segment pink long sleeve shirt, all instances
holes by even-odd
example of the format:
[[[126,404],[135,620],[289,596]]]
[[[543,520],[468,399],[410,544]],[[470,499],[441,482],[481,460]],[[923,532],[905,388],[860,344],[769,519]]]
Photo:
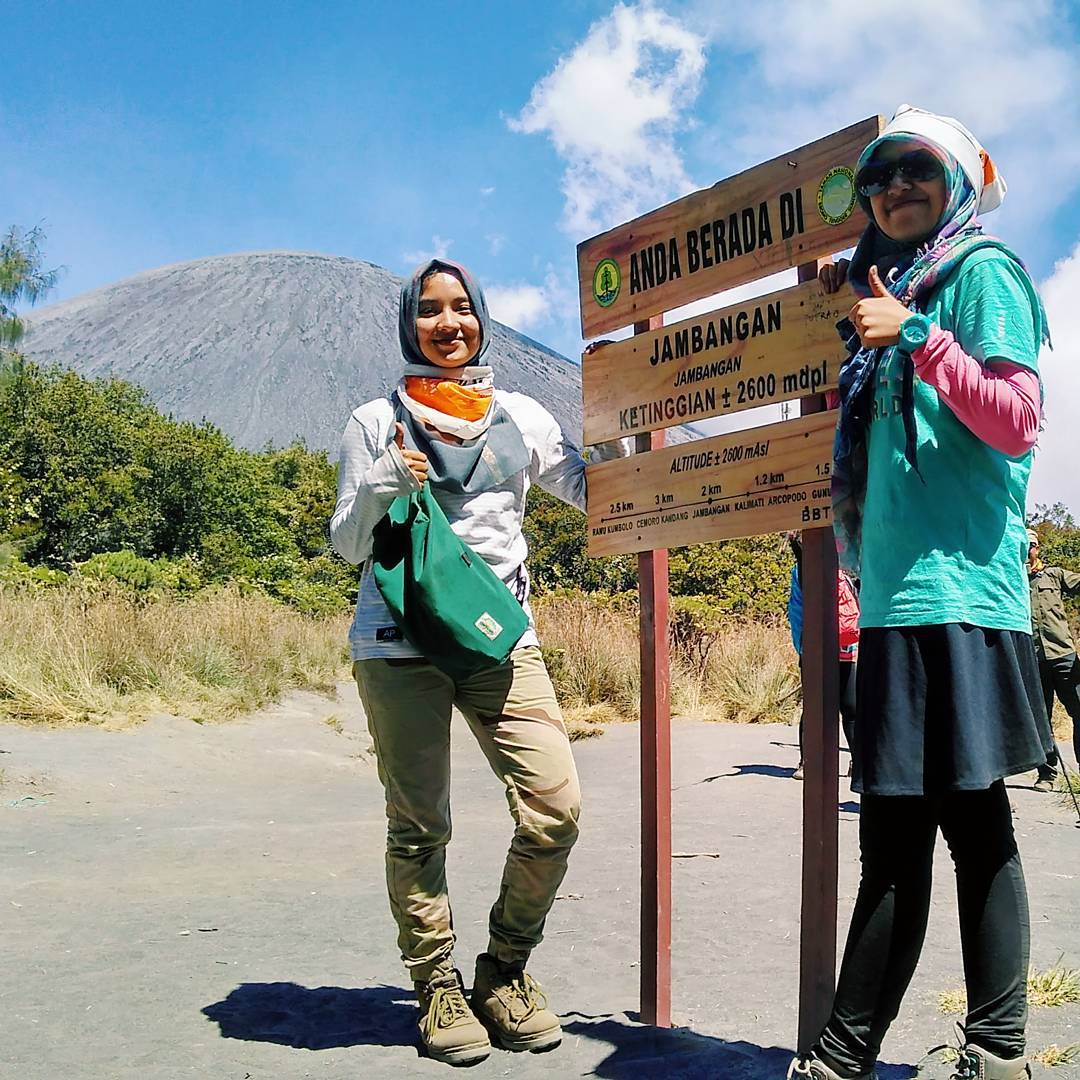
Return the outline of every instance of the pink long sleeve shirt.
[[[1041,390],[1037,373],[1003,358],[990,360],[985,366],[964,351],[951,332],[934,325],[926,342],[911,354],[919,379],[937,390],[941,398],[955,415],[973,434],[993,448],[1010,457],[1020,457],[1036,444],[1041,416]]]

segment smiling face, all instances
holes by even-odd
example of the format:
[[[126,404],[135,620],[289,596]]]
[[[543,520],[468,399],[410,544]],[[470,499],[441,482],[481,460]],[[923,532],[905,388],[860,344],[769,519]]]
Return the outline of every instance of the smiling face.
[[[942,168],[934,178],[927,180],[910,180],[900,171],[895,172],[886,189],[879,194],[870,196],[870,202],[875,221],[882,232],[893,240],[904,243],[918,242],[931,235],[939,224],[947,199],[944,171]],[[918,148],[918,144],[898,142],[885,142],[874,156],[874,161],[894,161],[905,153]]]
[[[416,324],[417,340],[421,352],[430,363],[443,368],[455,368],[464,366],[477,354],[481,343],[481,331],[480,324],[462,282],[453,274],[438,270],[424,281],[419,300]]]

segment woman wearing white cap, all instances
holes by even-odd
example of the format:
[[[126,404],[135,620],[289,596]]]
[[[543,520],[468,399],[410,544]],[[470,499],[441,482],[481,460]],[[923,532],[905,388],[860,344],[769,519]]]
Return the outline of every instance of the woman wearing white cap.
[[[1027,895],[1003,779],[1043,762],[1051,741],[1031,639],[1029,597],[1023,570],[1026,486],[1041,416],[1038,352],[1047,332],[1041,303],[1023,264],[1002,243],[983,234],[976,215],[1000,205],[1006,186],[975,137],[954,119],[903,106],[859,160],[855,186],[870,222],[851,261],[821,271],[822,285],[832,292],[847,275],[860,297],[843,329],[852,353],[840,374],[841,406],[834,457],[834,519],[843,565],[862,579],[853,788],[862,793],[860,829],[862,876],[831,1016],[811,1052],[794,1060],[788,1075],[830,1080],[873,1077],[878,1051],[915,970],[927,925],[935,834],[942,829],[955,865],[968,1005],[955,1079],[1014,1080],[1031,1075],[1024,1060],[1029,929]]]

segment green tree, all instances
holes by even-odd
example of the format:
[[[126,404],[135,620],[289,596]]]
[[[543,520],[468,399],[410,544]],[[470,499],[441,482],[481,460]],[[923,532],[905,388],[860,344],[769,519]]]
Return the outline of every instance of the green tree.
[[[563,588],[570,588],[617,593],[637,588],[637,559],[626,555],[591,559],[587,552],[586,518],[584,514],[534,486],[530,489],[523,528],[529,545],[529,570],[534,587],[541,591]]]
[[[21,303],[33,304],[46,295],[55,285],[60,270],[44,271],[41,244],[44,239],[44,232],[37,226],[26,232],[12,225],[0,240],[0,352],[12,352],[24,335],[26,327],[24,321],[17,313],[16,306]]]

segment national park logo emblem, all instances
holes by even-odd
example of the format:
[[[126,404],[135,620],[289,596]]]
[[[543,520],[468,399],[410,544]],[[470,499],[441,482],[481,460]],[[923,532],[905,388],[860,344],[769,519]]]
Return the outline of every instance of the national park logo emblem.
[[[828,171],[819,185],[817,195],[817,208],[822,219],[829,225],[835,226],[844,222],[851,215],[856,203],[855,177],[852,170],[845,166],[837,166]]]
[[[621,273],[617,264],[612,258],[605,258],[598,263],[593,273],[593,295],[598,305],[604,308],[610,307],[618,297],[621,286]]]

